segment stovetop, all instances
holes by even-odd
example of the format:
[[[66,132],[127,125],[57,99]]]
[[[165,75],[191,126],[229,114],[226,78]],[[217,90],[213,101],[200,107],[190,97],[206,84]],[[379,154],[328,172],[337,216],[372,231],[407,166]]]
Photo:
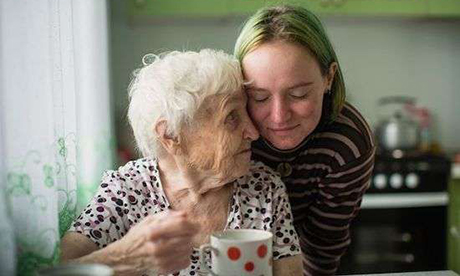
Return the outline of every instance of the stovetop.
[[[397,159],[391,155],[379,154],[375,157],[375,164],[370,187],[367,193],[424,193],[441,192],[447,190],[447,185],[451,168],[451,164],[449,159],[442,155],[415,154],[403,156]]]

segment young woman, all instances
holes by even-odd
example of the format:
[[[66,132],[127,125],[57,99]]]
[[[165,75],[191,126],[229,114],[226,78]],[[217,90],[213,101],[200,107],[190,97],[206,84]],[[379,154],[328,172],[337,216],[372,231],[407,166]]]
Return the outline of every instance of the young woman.
[[[237,40],[235,47],[235,54],[242,64],[248,98],[248,111],[261,136],[258,140],[252,143],[253,159],[263,162],[279,172],[287,188],[293,212],[295,227],[300,238],[305,275],[330,275],[336,273],[341,258],[350,243],[349,228],[352,221],[358,212],[363,194],[369,185],[374,159],[375,148],[371,131],[365,120],[355,108],[345,101],[345,85],[337,57],[320,21],[313,13],[301,7],[279,6],[260,9],[245,24]]]

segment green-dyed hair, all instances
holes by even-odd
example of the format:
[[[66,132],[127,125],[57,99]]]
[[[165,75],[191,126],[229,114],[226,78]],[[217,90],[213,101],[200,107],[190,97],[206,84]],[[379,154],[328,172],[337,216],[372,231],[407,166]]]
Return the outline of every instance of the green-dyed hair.
[[[246,55],[261,45],[268,42],[279,40],[298,44],[306,48],[316,59],[319,64],[323,77],[327,74],[330,66],[334,61],[338,65],[331,88],[331,93],[324,96],[322,123],[327,123],[333,121],[340,112],[345,102],[346,92],[342,72],[336,54],[324,29],[321,22],[316,15],[304,8],[295,6],[282,5],[273,7],[266,7],[259,10],[246,21],[235,44],[234,53],[241,63]]]

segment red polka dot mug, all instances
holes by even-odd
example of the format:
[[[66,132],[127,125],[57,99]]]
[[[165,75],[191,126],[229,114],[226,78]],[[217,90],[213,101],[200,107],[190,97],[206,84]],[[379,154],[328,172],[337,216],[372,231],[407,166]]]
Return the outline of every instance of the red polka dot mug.
[[[248,229],[237,229],[233,230],[225,230],[221,232],[212,233],[210,244],[205,244],[200,247],[200,257],[201,267],[209,272],[212,276],[240,276],[245,275],[268,276],[272,276],[272,233],[267,231]],[[208,250],[211,252],[211,268],[210,270],[206,259]]]

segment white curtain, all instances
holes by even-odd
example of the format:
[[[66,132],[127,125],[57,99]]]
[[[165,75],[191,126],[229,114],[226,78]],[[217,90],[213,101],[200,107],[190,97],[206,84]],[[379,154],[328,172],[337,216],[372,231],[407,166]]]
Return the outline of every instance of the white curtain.
[[[59,257],[59,240],[77,214],[86,204],[97,187],[103,171],[113,166],[114,139],[112,132],[109,91],[107,3],[103,0],[0,0],[0,159],[1,178],[0,209],[0,254],[1,275],[32,275],[39,267],[57,264]]]

